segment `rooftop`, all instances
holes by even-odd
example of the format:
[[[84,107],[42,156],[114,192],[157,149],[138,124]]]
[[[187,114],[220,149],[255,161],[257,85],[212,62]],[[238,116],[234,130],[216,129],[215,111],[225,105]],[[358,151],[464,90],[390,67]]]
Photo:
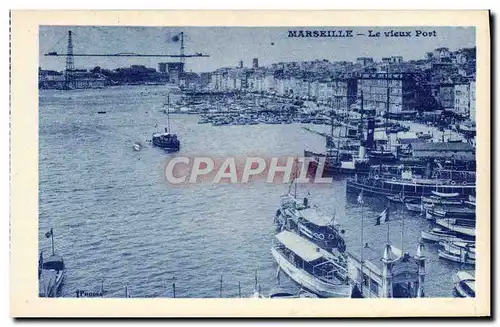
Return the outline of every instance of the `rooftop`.
[[[287,231],[283,231],[276,235],[279,242],[283,244],[287,248],[303,259],[304,261],[311,262],[318,259],[324,257],[320,251],[319,247],[307,240],[299,236],[294,233]]]

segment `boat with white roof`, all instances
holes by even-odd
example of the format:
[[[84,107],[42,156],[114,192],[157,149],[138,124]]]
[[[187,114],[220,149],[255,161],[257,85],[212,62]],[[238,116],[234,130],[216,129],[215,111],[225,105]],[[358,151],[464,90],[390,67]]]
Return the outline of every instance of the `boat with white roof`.
[[[279,233],[275,236],[274,244],[271,250],[274,258],[282,270],[294,281],[306,289],[322,297],[346,298],[350,296],[351,292],[351,287],[348,281],[347,271],[341,257],[338,257],[322,249],[310,241],[292,232],[286,230]]]

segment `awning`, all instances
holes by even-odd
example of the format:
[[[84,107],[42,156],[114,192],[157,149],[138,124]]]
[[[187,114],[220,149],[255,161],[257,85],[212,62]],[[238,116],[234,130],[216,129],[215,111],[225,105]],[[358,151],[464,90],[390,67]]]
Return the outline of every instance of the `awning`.
[[[309,208],[308,209],[304,209],[300,211],[301,214],[303,218],[315,225],[321,227],[330,225],[330,223],[332,219],[329,217],[322,215],[315,210],[316,209]]]
[[[323,257],[323,256],[318,247],[309,241],[299,236],[294,233],[288,231],[284,231],[276,235],[276,237],[280,243],[281,243],[287,248],[305,261],[310,262],[318,259]]]

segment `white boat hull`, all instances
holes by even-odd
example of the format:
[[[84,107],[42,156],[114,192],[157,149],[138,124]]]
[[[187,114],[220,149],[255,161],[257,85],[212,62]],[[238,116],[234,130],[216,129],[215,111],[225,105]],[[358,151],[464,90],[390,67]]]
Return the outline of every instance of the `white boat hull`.
[[[472,241],[468,241],[452,235],[434,234],[436,233],[425,231],[421,231],[421,238],[424,240],[434,242],[439,242],[443,241],[452,242],[458,242],[475,243]]]
[[[475,228],[451,224],[451,221],[448,219],[436,219],[436,224],[452,231],[456,233],[462,234],[466,236],[475,237]]]
[[[322,281],[312,275],[290,263],[285,257],[274,248],[272,248],[272,255],[280,267],[290,278],[303,287],[322,297],[337,298],[343,298],[350,297],[352,288],[350,284],[341,284],[335,285],[328,283]]]
[[[467,256],[470,258],[475,260],[475,248],[472,247],[469,249],[462,247],[456,245],[451,242],[440,242],[440,243],[445,251],[450,253],[456,256],[460,256],[464,253],[467,252]]]
[[[456,255],[450,253],[442,250],[438,250],[438,255],[439,257],[447,260],[464,264],[468,264],[475,265],[475,259],[469,258],[465,258],[464,256]]]

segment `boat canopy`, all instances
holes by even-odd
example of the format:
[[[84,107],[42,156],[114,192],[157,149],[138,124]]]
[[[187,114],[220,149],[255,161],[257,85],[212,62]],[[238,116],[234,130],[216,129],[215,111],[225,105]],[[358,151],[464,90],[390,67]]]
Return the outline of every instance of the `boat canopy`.
[[[300,211],[303,218],[315,225],[319,227],[329,226],[331,223],[332,219],[326,216],[322,215],[316,210],[312,208],[308,208]]]
[[[277,240],[287,248],[303,259],[305,261],[310,262],[314,261],[323,257],[323,255],[320,251],[320,248],[315,245],[307,240],[299,236],[294,233],[287,231],[283,231],[276,235]]]

